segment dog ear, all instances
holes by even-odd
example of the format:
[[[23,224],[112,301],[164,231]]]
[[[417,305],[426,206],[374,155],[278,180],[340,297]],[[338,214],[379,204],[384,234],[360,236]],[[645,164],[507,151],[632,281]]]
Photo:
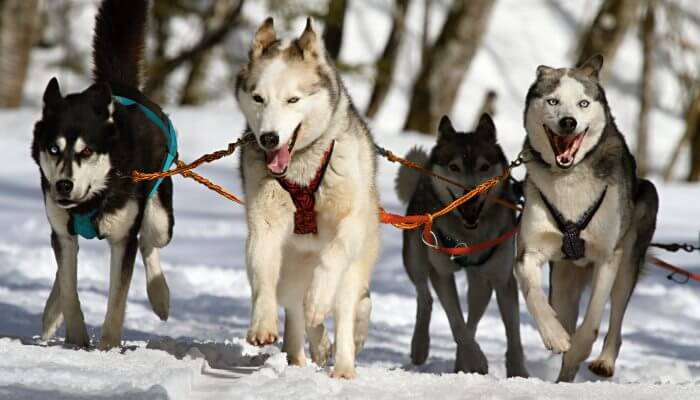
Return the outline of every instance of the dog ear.
[[[536,73],[537,79],[540,79],[552,72],[556,69],[545,65],[539,65],[536,70]]]
[[[57,78],[53,77],[48,84],[45,90],[43,97],[43,105],[44,113],[50,112],[55,110],[59,106],[63,100],[60,90],[59,84]]]
[[[91,97],[92,101],[91,103],[96,114],[101,115],[107,113],[106,117],[110,117],[109,116],[111,112],[112,97],[112,93],[111,89],[107,84],[103,83],[95,83],[89,87],[86,91]]]
[[[475,134],[491,142],[496,143],[496,130],[495,125],[491,117],[488,113],[483,113],[480,118],[475,131]]]
[[[303,59],[318,59],[319,55],[323,53],[323,44],[320,39],[320,36],[316,32],[314,26],[313,19],[309,17],[307,20],[306,26],[302,34],[296,41],[296,45],[301,51]]]
[[[253,59],[261,56],[265,50],[278,40],[274,27],[274,21],[272,17],[268,17],[258,28],[254,36],[249,55],[250,59]]]
[[[454,136],[456,132],[451,122],[451,121],[447,115],[443,115],[439,123],[438,132],[438,138],[441,139],[448,138]]]
[[[604,60],[602,54],[595,54],[588,59],[580,65],[577,69],[586,75],[598,81],[599,77],[599,73],[602,68]]]

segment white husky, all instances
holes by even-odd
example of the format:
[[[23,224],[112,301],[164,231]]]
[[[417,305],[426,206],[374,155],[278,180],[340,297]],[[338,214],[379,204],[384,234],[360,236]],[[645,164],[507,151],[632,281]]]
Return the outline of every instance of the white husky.
[[[352,104],[310,20],[301,36],[295,40],[282,42],[277,37],[270,17],[257,30],[250,49],[249,62],[239,73],[236,88],[236,97],[258,144],[243,149],[241,167],[245,190],[248,233],[246,253],[247,269],[252,292],[252,314],[247,340],[254,345],[274,344],[278,336],[277,308],[279,303],[286,309],[283,348],[291,365],[305,365],[304,332],[308,334],[312,361],[323,366],[330,355],[330,345],[323,323],[330,312],[335,314],[335,365],[331,376],[349,378],[355,377],[354,361],[367,336],[370,309],[369,288],[370,277],[379,249],[378,199],[375,187],[375,150],[369,131]]]

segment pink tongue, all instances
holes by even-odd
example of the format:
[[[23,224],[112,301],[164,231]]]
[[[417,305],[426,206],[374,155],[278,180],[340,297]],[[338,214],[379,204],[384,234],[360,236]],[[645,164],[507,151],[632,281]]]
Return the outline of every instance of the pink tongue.
[[[267,167],[271,172],[275,174],[279,174],[283,173],[289,164],[290,156],[289,150],[287,145],[283,145],[280,149],[274,152],[267,152]]]
[[[567,164],[573,160],[574,153],[577,151],[579,146],[580,146],[580,142],[583,136],[584,135],[580,134],[574,138],[570,140],[565,141],[564,144],[566,146],[566,150],[562,153],[556,156],[560,163]]]

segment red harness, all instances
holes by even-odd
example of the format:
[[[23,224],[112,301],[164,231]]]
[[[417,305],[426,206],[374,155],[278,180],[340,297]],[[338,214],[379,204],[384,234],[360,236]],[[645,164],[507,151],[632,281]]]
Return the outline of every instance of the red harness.
[[[296,208],[294,215],[294,233],[302,235],[307,234],[317,234],[318,230],[315,206],[316,201],[315,194],[318,189],[323,178],[331,157],[334,146],[334,140],[324,154],[319,168],[315,176],[308,185],[301,185],[283,178],[276,178],[283,189],[289,193]]]

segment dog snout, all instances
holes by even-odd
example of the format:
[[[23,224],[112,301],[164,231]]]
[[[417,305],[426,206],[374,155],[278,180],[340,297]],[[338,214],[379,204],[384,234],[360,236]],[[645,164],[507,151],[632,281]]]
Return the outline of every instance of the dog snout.
[[[56,183],[56,187],[57,193],[63,196],[69,196],[73,188],[73,184],[72,181],[65,179],[57,181]]]
[[[260,139],[260,143],[263,148],[270,150],[275,148],[279,143],[279,135],[275,132],[266,132],[261,135]]]
[[[559,120],[559,126],[561,130],[562,133],[573,133],[577,125],[577,120],[572,117],[564,117]]]

